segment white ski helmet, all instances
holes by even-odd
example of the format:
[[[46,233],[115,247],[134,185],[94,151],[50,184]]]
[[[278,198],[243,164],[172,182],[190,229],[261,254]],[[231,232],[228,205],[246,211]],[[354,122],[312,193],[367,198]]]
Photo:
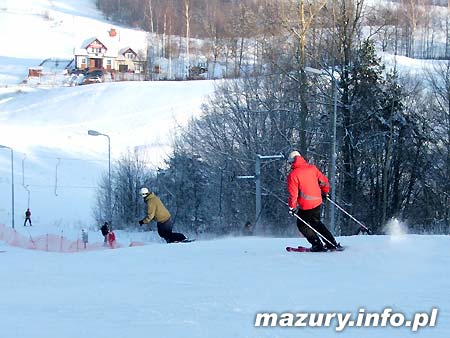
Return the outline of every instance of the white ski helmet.
[[[140,189],[140,192],[141,196],[145,197],[146,196],[150,194],[149,190],[147,189],[149,188],[144,187]]]
[[[300,156],[301,156],[299,152],[295,150],[296,151],[292,151],[289,155],[288,158],[288,162],[291,163],[293,163],[295,159],[295,157]]]

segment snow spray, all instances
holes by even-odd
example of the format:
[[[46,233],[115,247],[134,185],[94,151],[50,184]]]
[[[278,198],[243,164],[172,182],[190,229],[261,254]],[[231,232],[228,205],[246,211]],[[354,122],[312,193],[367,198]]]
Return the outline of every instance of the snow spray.
[[[394,239],[399,239],[408,233],[408,229],[406,224],[402,222],[395,218],[393,218],[384,226],[383,230],[385,234],[389,235]]]

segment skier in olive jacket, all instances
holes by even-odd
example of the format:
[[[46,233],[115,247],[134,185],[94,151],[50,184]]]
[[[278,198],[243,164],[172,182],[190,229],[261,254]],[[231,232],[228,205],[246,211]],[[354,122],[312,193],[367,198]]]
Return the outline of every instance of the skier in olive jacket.
[[[157,228],[159,236],[165,239],[167,243],[180,242],[187,240],[186,236],[180,233],[175,233],[172,231],[172,227],[171,215],[162,202],[154,193],[149,191],[149,189],[144,187],[140,189],[140,193],[144,200],[147,206],[147,214],[145,218],[139,221],[139,225],[147,224],[154,220],[157,222]]]

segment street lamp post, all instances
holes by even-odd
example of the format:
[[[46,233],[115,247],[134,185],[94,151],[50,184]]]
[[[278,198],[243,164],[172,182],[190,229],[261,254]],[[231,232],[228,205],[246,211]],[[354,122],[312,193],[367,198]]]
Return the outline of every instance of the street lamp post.
[[[107,137],[108,141],[108,221],[111,222],[111,217],[112,219],[111,212],[112,212],[111,207],[112,209],[111,202],[111,150],[110,139],[109,135],[101,133],[97,131],[93,130],[88,130],[88,135],[93,136],[103,136]]]
[[[323,71],[310,67],[305,67],[304,71],[318,75],[325,75],[331,77],[333,94],[333,111],[331,119],[331,130],[332,128],[330,147],[330,156],[331,160],[329,169],[330,177],[331,198],[334,202],[336,194],[336,161],[337,157],[336,148],[336,141],[337,107],[337,98],[338,94],[337,87],[337,83],[336,79],[334,75],[334,68],[331,76],[327,73]],[[330,206],[330,224],[335,233],[338,234],[338,230],[335,223],[335,208],[332,203]]]
[[[336,147],[336,140],[337,134],[336,136],[337,113],[337,83],[333,73],[332,76],[332,82],[334,99],[333,106],[333,114],[331,122],[332,126],[332,130],[331,151],[330,149],[331,155],[330,173],[331,185],[331,199],[335,202],[336,192],[336,162],[337,158]],[[340,235],[340,231],[338,231],[338,227],[336,226],[335,217],[335,209],[334,204],[331,204],[330,213],[330,221],[331,225],[334,230],[336,235]]]
[[[11,220],[13,230],[14,228],[14,185],[14,153],[12,148],[7,146],[0,145],[0,148],[9,149],[10,149],[11,153],[11,190],[12,216]]]

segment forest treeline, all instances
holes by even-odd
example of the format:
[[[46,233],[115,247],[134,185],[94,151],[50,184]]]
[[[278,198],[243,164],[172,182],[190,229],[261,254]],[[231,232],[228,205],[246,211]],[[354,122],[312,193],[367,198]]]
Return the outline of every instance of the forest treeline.
[[[102,12],[106,18],[154,33],[176,36],[205,39],[206,43],[213,44],[219,40],[226,45],[242,38],[255,38],[264,35],[277,35],[283,32],[285,20],[293,23],[299,20],[298,24],[306,23],[313,12],[315,18],[310,28],[319,30],[327,21],[325,16],[329,14],[332,7],[336,7],[340,1],[335,0],[329,1],[323,6],[324,1],[317,0],[122,0],[96,0],[96,5]],[[443,47],[438,44],[449,27],[446,12],[450,3],[446,0],[415,0],[369,1],[359,0],[362,5],[366,2],[363,22],[370,30],[369,34],[373,34],[385,51],[394,51],[400,55],[422,58],[444,58],[448,49],[448,40]],[[318,6],[323,8],[317,12],[313,9]],[[296,18],[297,14],[304,16]],[[348,1],[350,6],[353,1]]]
[[[254,173],[257,155],[287,154],[295,148],[334,181],[333,194],[340,205],[379,234],[393,216],[407,223],[414,232],[448,233],[450,221],[450,66],[448,60],[448,13],[445,7],[431,7],[439,13],[427,26],[419,25],[418,13],[424,11],[423,1],[398,1],[396,11],[414,9],[416,19],[403,26],[393,26],[390,15],[379,16],[361,0],[279,1],[247,1],[258,10],[252,34],[234,36],[243,53],[249,50],[250,40],[254,57],[251,67],[236,67],[241,71],[237,79],[220,83],[213,97],[203,105],[203,115],[194,119],[176,134],[173,151],[163,168],[152,170],[146,165],[145,154],[137,152],[125,154],[113,167],[113,221],[124,226],[134,224],[142,212],[142,202],[137,194],[140,187],[145,185],[158,193],[172,211],[177,227],[189,232],[223,234],[237,231],[248,221],[256,225],[256,232],[263,234],[294,234],[295,228],[286,207],[281,201],[286,200],[286,175],[289,169],[285,161],[277,159],[262,160],[261,173]],[[397,71],[394,53],[389,68],[383,63],[379,52],[392,50],[411,55],[421,52],[422,45],[435,45],[435,53],[442,53],[420,76]],[[359,227],[340,211],[335,211],[334,233],[344,235],[355,234]],[[255,181],[238,177],[258,174],[262,185],[262,211],[255,215]],[[106,179],[99,186],[97,218],[104,218]],[[419,41],[420,34],[431,34],[438,21],[441,26],[441,39]],[[216,1],[223,5],[234,6],[237,10],[248,2]],[[331,205],[325,204],[325,221],[330,225]],[[408,15],[393,15],[407,22]]]

